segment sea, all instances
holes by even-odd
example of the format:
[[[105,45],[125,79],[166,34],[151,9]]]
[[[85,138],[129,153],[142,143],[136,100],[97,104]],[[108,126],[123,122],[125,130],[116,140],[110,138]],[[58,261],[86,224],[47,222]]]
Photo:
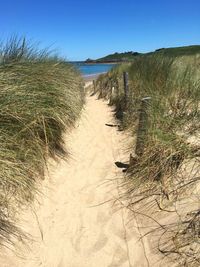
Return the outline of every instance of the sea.
[[[117,64],[105,64],[101,63],[95,64],[91,64],[80,62],[73,62],[73,63],[80,71],[84,77],[88,77],[100,74],[105,73],[112,69]]]

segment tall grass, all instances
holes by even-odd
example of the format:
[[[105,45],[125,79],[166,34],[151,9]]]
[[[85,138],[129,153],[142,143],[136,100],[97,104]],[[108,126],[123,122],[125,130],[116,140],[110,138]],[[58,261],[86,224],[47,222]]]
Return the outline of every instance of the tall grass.
[[[199,154],[200,142],[199,138],[200,122],[200,60],[198,56],[190,57],[173,58],[161,56],[139,57],[130,65],[122,65],[114,69],[107,74],[99,78],[97,82],[100,97],[112,98],[111,104],[114,104],[116,109],[116,115],[123,114],[122,118],[122,122],[124,129],[129,129],[133,136],[136,135],[141,98],[146,97],[151,97],[151,101],[148,108],[149,125],[143,155],[135,158],[127,173],[125,182],[126,190],[126,196],[130,202],[129,207],[143,207],[146,213],[171,209],[176,213],[176,206],[183,199],[188,197],[188,192],[191,193],[195,185],[197,185],[200,179],[200,167]],[[158,248],[165,255],[176,255],[176,262],[182,266],[198,266],[200,258],[199,247],[194,245],[197,241],[198,224],[199,209],[195,206],[194,210],[190,211],[190,217],[187,213],[188,209],[180,215],[176,217],[176,221],[167,228],[171,236],[168,240],[163,242],[162,249]],[[128,99],[128,108],[125,109],[124,99],[123,76],[122,74],[124,70],[129,72],[129,85],[130,91]],[[115,86],[115,94],[111,97],[111,87]],[[195,223],[195,228],[187,227]],[[172,240],[176,240],[176,246],[174,246]],[[186,234],[189,242],[187,243],[185,238]],[[187,265],[189,261],[194,265]],[[166,231],[166,224],[164,228]]]
[[[83,87],[83,82],[78,72],[70,65],[64,61],[53,56],[45,50],[41,51],[29,43],[23,38],[12,37],[6,44],[1,46],[0,55],[1,62],[0,67],[0,166],[1,170],[0,177],[0,238],[6,241],[11,240],[10,237],[20,234],[20,230],[15,227],[14,220],[17,207],[21,205],[33,200],[34,196],[37,191],[37,181],[43,179],[48,157],[52,157],[56,159],[60,157],[64,157],[67,153],[64,148],[63,133],[68,131],[72,128],[79,116],[84,102]]]

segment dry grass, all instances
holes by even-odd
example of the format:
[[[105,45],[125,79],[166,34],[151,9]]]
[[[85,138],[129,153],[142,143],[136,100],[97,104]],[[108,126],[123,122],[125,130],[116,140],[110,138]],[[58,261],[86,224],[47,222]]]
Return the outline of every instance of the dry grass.
[[[14,225],[14,215],[21,205],[27,204],[33,200],[34,196],[38,189],[37,185],[39,180],[43,179],[45,167],[48,157],[53,157],[54,159],[65,156],[67,152],[64,148],[63,133],[70,130],[79,116],[84,102],[83,87],[83,83],[79,74],[72,66],[65,62],[49,55],[45,50],[41,52],[32,46],[26,43],[25,39],[20,39],[12,38],[7,44],[3,46],[0,55],[1,60],[0,69],[0,143],[1,147],[0,156],[0,165],[1,169],[0,180],[0,238],[7,242],[21,232]]]
[[[159,243],[159,251],[166,255],[176,255],[177,265],[182,266],[199,266],[200,256],[198,244],[199,240],[198,232],[199,226],[198,220],[199,210],[196,206],[179,214],[176,208],[180,204],[182,200],[189,198],[188,192],[192,193],[193,188],[198,185],[200,177],[199,169],[200,169],[199,153],[200,143],[198,135],[200,128],[200,59],[198,55],[193,57],[189,57],[173,58],[161,56],[143,57],[137,59],[130,65],[122,65],[114,69],[107,74],[99,78],[98,83],[98,89],[100,97],[108,98],[112,99],[111,104],[114,104],[116,108],[116,114],[122,121],[123,128],[131,130],[133,137],[137,132],[138,119],[141,101],[142,97],[151,97],[148,107],[148,117],[149,123],[144,145],[144,151],[142,155],[135,158],[127,173],[124,185],[126,189],[125,197],[129,199],[130,204],[129,207],[139,207],[144,209],[144,213],[156,218],[155,211],[166,213],[169,210],[177,214],[176,219],[171,226],[164,222],[161,228],[166,234],[162,234],[162,247]],[[123,80],[123,71],[129,71],[129,88],[128,107],[125,111]],[[115,87],[114,95],[111,96],[111,87]],[[176,247],[171,240],[176,240]],[[191,163],[195,160],[195,164]]]

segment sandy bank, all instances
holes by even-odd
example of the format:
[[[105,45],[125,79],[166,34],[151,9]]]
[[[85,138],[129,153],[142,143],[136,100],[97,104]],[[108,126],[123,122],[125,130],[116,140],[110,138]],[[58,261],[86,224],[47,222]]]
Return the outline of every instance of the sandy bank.
[[[0,267],[34,267],[38,266],[49,267],[141,267],[151,266],[146,256],[149,249],[148,241],[144,245],[137,227],[137,222],[133,217],[130,222],[130,217],[126,209],[122,208],[119,200],[121,170],[113,164],[117,161],[125,162],[129,154],[124,149],[127,145],[126,139],[122,132],[117,131],[115,127],[109,127],[104,124],[114,124],[112,110],[105,102],[97,100],[95,96],[88,96],[85,109],[77,126],[70,136],[66,136],[66,144],[71,153],[69,161],[63,161],[58,164],[50,164],[48,173],[42,187],[43,194],[30,210],[23,213],[20,226],[33,236],[33,240],[28,243],[28,248],[19,243],[14,252],[6,249],[1,250]]]

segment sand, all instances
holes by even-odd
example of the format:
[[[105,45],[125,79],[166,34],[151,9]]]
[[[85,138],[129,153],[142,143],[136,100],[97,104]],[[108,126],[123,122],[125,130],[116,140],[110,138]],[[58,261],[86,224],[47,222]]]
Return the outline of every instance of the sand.
[[[49,171],[42,185],[42,194],[30,209],[21,213],[20,226],[32,236],[33,240],[28,241],[28,247],[22,245],[19,240],[14,252],[7,249],[1,249],[0,267],[34,267],[38,266],[47,267],[141,267],[150,266],[147,259],[148,243],[140,240],[140,233],[137,228],[137,223],[133,217],[131,221],[126,209],[122,208],[118,200],[119,194],[120,177],[122,177],[122,171],[113,164],[117,161],[128,161],[129,155],[124,149],[127,144],[126,136],[115,127],[109,127],[105,125],[114,123],[112,108],[108,106],[106,102],[98,100],[96,96],[88,96],[80,121],[70,135],[66,135],[66,146],[70,152],[70,156],[67,161],[62,161],[58,164],[49,162]]]

